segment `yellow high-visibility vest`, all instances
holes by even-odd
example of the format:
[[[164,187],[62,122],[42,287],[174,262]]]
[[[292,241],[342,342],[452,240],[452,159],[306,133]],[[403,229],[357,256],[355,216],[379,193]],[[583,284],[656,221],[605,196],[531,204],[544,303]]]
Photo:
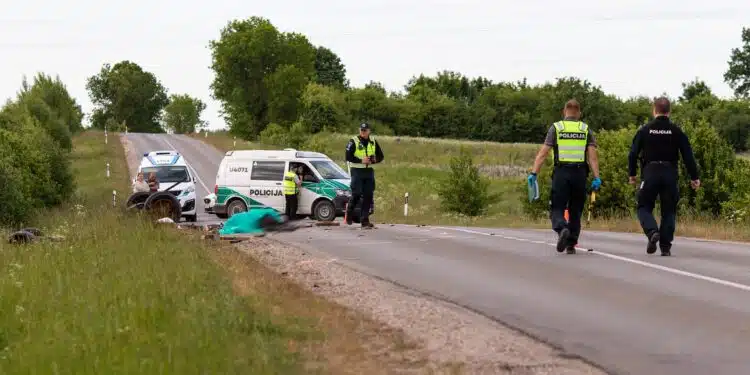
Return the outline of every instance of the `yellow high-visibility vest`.
[[[557,146],[555,150],[555,157],[557,163],[564,164],[578,164],[586,162],[586,151],[588,132],[588,125],[580,121],[564,121],[554,123],[556,131],[557,141]]]
[[[297,186],[294,180],[296,176],[295,172],[289,171],[285,173],[284,178],[283,185],[284,195],[290,195],[297,194],[298,190],[297,191]]]
[[[354,136],[352,139],[354,142],[356,148],[355,149],[354,156],[360,159],[363,159],[368,156],[375,156],[376,152],[376,143],[374,139],[370,136],[368,146],[366,148],[358,137]],[[350,161],[349,166],[352,168],[370,168],[374,166],[374,164],[370,164],[368,165],[360,163],[351,163]]]

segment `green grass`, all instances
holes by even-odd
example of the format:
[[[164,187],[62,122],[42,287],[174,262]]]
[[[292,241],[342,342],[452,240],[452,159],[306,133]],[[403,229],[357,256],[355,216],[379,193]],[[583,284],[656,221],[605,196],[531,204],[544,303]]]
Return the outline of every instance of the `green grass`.
[[[89,132],[76,137],[73,157],[79,190],[71,205],[46,212],[36,224],[46,233],[65,236],[62,242],[25,245],[0,244],[0,296],[0,374],[282,374],[311,373],[310,364],[327,373],[344,374],[380,365],[369,361],[364,353],[368,342],[378,342],[373,337],[403,340],[398,332],[383,331],[380,326],[337,305],[327,302],[268,270],[233,248],[202,241],[182,230],[156,225],[137,215],[125,214],[120,208],[129,189],[127,169],[122,148],[114,135],[107,146],[103,145],[101,132]],[[112,208],[112,190],[118,190],[119,207]],[[104,166],[107,160],[111,163],[112,177],[106,180]]]
[[[456,225],[498,227],[515,227],[549,229],[550,224],[548,219],[534,220],[524,215],[521,202],[526,173],[531,166],[539,146],[530,144],[511,144],[402,137],[398,142],[396,137],[377,136],[385,152],[385,161],[376,171],[377,186],[375,195],[376,213],[372,218],[377,222],[440,225]],[[450,159],[458,155],[462,146],[470,151],[481,172],[491,180],[490,192],[500,195],[500,200],[489,206],[486,215],[473,218],[442,212],[437,189],[439,182],[446,178]],[[685,215],[679,219],[677,235],[717,239],[750,240],[750,228],[725,222]],[[596,218],[586,228],[601,230],[641,233],[637,218],[632,217],[606,219]],[[350,135],[335,135],[318,148],[343,166],[344,147]],[[233,150],[234,140],[225,133],[209,133],[207,138],[202,134],[193,136],[222,150]],[[278,149],[278,147],[237,140],[236,149]],[[403,202],[405,192],[409,192],[409,217],[403,217]]]

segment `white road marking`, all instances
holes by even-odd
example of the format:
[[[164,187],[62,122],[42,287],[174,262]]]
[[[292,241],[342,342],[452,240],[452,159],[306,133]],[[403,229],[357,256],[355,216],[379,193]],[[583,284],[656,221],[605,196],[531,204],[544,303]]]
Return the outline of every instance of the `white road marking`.
[[[705,281],[750,292],[750,285],[743,284],[713,277],[655,264],[595,250],[591,250],[579,247],[575,247],[578,250],[608,258],[642,266],[670,273],[684,276],[699,280]],[[553,246],[557,244],[546,242],[519,238],[460,228],[434,227],[438,229],[451,230],[468,233],[495,237],[522,242],[545,244]]]

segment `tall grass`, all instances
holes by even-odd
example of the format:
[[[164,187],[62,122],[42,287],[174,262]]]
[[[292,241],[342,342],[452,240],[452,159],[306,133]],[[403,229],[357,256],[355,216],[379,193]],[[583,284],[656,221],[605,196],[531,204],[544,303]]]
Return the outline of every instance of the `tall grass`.
[[[75,139],[74,163],[79,188],[74,202],[40,217],[38,224],[45,233],[65,236],[65,241],[24,245],[0,244],[0,266],[4,275],[0,283],[0,374],[273,374],[292,373],[299,369],[299,355],[287,350],[288,341],[304,339],[314,334],[311,324],[283,324],[256,300],[241,297],[233,292],[231,281],[210,258],[212,250],[173,230],[165,230],[111,206],[112,190],[117,190],[122,200],[128,191],[127,170],[121,148],[115,137],[105,146],[99,133],[87,133]],[[105,163],[109,160],[113,176],[106,180]]]

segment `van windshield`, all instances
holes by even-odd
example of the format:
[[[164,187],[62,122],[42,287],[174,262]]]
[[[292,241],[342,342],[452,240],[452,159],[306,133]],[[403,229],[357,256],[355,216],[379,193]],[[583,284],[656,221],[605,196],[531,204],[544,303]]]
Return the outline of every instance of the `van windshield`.
[[[187,169],[185,166],[162,166],[158,167],[145,167],[141,169],[145,180],[147,180],[150,173],[155,173],[158,181],[161,183],[165,183],[186,182],[190,181]]]
[[[349,179],[349,176],[343,169],[333,162],[329,160],[310,160],[310,162],[314,168],[318,171],[322,179]]]

